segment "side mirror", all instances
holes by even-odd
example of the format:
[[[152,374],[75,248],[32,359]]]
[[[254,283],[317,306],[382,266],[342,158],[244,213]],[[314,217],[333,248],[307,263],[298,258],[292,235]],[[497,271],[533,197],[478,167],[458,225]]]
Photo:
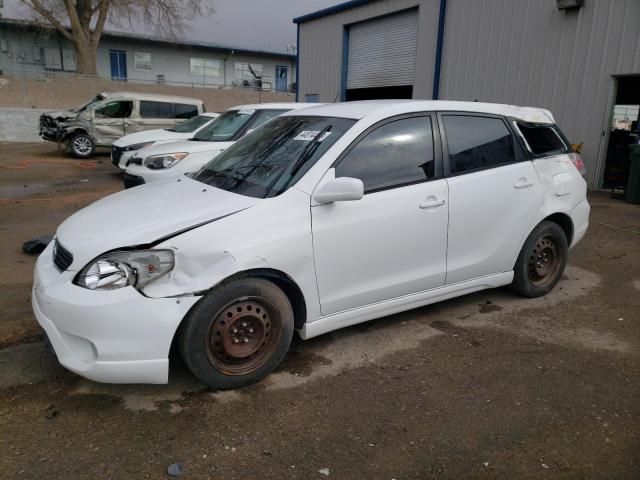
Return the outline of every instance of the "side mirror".
[[[364,187],[363,182],[359,179],[348,177],[339,177],[330,180],[322,185],[314,192],[313,196],[314,200],[320,204],[325,204],[340,201],[349,201],[360,200],[364,194]]]

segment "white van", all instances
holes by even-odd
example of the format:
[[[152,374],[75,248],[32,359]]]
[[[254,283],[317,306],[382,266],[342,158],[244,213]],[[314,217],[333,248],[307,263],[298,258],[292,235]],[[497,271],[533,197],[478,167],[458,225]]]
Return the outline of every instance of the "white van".
[[[245,135],[272,119],[287,111],[319,105],[304,103],[266,103],[262,104],[236,106],[226,111],[208,127],[200,131],[188,140],[157,145],[139,150],[128,162],[124,179],[124,187],[128,188],[146,183],[180,176],[186,173],[198,171],[205,164]]]
[[[145,130],[172,127],[185,120],[201,114],[205,109],[202,100],[192,98],[134,92],[102,92],[80,107],[67,111],[46,112],[40,116],[39,133],[44,140],[64,144],[73,156],[86,159],[94,154],[96,147],[110,147],[114,141],[125,135]]]
[[[180,123],[174,127],[170,128],[148,130],[134,133],[124,136],[115,141],[112,146],[111,157],[112,163],[117,167],[124,170],[129,159],[136,154],[137,150],[162,143],[166,143],[189,139],[212,123],[219,115],[218,113],[203,113]]]

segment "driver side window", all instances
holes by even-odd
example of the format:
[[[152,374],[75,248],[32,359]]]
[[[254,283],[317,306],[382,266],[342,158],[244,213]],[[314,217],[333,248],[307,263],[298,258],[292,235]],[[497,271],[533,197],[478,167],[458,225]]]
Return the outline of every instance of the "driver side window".
[[[96,115],[107,118],[127,118],[131,115],[133,108],[133,101],[113,101],[95,110]]]
[[[367,134],[349,151],[336,167],[336,177],[353,177],[363,181],[366,193],[418,183],[434,178],[434,147],[431,116],[416,116],[392,121],[382,125]]]

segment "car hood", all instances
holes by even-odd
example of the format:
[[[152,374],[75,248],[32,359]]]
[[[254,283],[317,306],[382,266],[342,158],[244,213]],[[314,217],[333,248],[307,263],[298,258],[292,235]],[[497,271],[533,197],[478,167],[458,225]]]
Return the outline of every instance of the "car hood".
[[[57,120],[58,118],[65,120],[72,118],[74,118],[78,116],[78,112],[64,111],[48,111],[43,113],[43,115],[45,115]]]
[[[193,133],[183,133],[173,132],[163,129],[154,129],[134,133],[124,136],[115,141],[113,144],[118,147],[124,147],[135,144],[140,143],[154,141],[154,142],[161,141],[165,142],[168,141],[179,141],[188,139]]]
[[[56,235],[61,245],[73,254],[74,260],[71,270],[82,269],[88,261],[105,252],[119,248],[148,244],[183,231],[251,207],[261,199],[235,194],[212,187],[187,177],[182,177],[178,180],[160,181],[119,192],[101,199],[72,215],[59,226]]]
[[[187,140],[185,141],[179,141],[155,145],[139,150],[135,157],[143,158],[143,159],[154,155],[176,153],[180,152],[193,153],[198,153],[212,151],[221,151],[236,143],[234,142],[214,142],[192,141]]]

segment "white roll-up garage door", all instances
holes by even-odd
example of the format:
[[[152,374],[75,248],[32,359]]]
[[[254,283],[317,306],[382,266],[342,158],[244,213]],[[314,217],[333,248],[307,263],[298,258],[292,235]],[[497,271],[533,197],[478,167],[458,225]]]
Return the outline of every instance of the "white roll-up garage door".
[[[416,59],[417,36],[418,26],[418,10],[409,11],[353,25],[349,28],[347,89],[413,85]]]

